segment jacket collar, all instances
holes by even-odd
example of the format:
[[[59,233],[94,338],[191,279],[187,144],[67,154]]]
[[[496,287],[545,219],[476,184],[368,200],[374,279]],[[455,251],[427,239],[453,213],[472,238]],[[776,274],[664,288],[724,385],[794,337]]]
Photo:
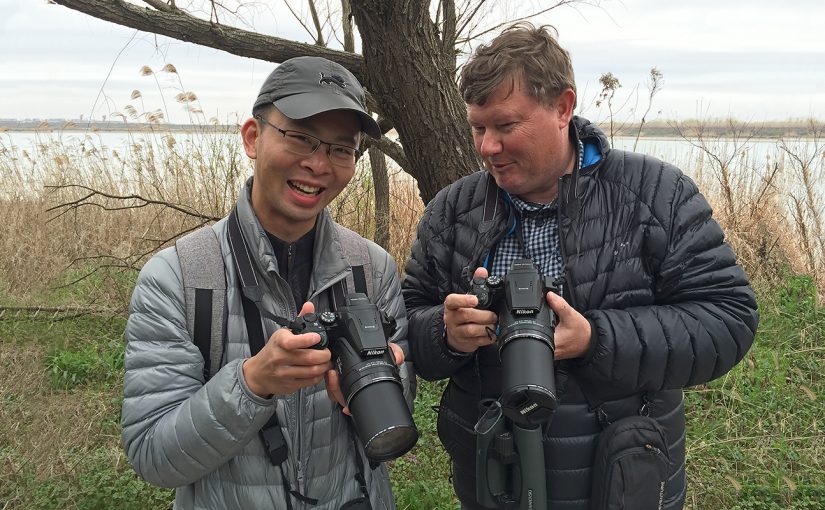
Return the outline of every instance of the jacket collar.
[[[605,157],[610,147],[609,141],[603,131],[597,126],[593,124],[587,119],[577,116],[573,116],[571,123],[571,127],[570,131],[576,136],[576,138],[582,141],[584,145],[597,145],[602,159]]]
[[[325,208],[320,213],[316,222],[315,242],[313,252],[313,267],[309,291],[311,297],[346,276],[350,270],[343,253],[343,249],[334,222]],[[237,207],[242,234],[250,252],[255,270],[264,277],[267,285],[272,286],[272,279],[278,274],[278,264],[271,244],[263,228],[252,207],[251,194],[253,179],[251,176],[240,190]]]

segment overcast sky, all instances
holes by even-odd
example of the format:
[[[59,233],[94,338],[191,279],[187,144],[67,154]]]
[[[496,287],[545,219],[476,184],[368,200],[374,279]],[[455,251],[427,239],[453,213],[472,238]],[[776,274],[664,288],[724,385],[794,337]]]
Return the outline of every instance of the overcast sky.
[[[632,96],[621,115],[628,115],[634,106],[639,113],[646,108],[646,75],[655,66],[664,74],[663,88],[655,100],[650,118],[674,119],[728,117],[751,121],[814,117],[825,120],[825,0],[606,0],[603,10],[589,7],[556,9],[544,19],[557,27],[561,44],[572,53],[583,114],[599,121],[607,112],[592,105],[600,89],[598,77],[611,71],[623,84],[617,96],[620,104],[637,85],[639,100]],[[182,90],[196,92],[205,118],[215,117],[222,122],[247,117],[259,86],[274,64],[240,57],[106,23],[43,0],[0,0],[0,118],[70,118],[109,115],[131,105],[139,112],[163,110],[171,121],[185,122],[189,115],[173,97]],[[277,7],[259,12],[251,22],[281,37],[307,39]],[[159,73],[143,77],[139,71],[143,65],[158,71],[167,63],[173,64],[180,74]],[[131,100],[132,90],[140,90],[143,99]]]

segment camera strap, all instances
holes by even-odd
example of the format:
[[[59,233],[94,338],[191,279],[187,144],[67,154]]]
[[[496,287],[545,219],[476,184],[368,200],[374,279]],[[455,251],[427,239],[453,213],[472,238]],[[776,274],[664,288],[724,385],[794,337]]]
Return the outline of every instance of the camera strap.
[[[285,318],[276,316],[262,307],[263,288],[252,266],[251,254],[241,231],[237,207],[231,212],[227,222],[228,237],[232,258],[235,264],[241,289],[241,298],[251,355],[256,355],[266,345],[266,338],[263,330],[262,315],[282,326],[287,326],[291,321]],[[273,413],[271,417],[258,433],[272,464],[280,467],[283,485],[286,491],[300,501],[313,505],[317,504],[319,500],[303,495],[297,490],[292,489],[286,476],[283,464],[288,456],[288,448],[277,418],[277,413]],[[358,471],[355,477],[363,496],[345,504],[345,508],[370,510],[370,505],[365,476],[365,462],[356,447],[355,452],[360,462],[356,462]],[[330,311],[336,311],[339,305],[344,305],[347,292],[346,280],[342,279],[331,286],[328,295]],[[357,292],[367,293],[366,271],[363,265],[351,266],[354,286]],[[290,498],[286,495],[287,510],[293,510]]]
[[[235,264],[241,289],[241,298],[251,355],[256,355],[266,343],[261,317],[262,313],[280,325],[287,325],[289,321],[263,310],[260,304],[262,300],[263,290],[252,266],[251,254],[241,232],[237,207],[232,210],[227,222],[228,239],[232,257]],[[277,418],[277,413],[273,412],[266,424],[259,431],[259,435],[271,463],[280,468],[283,487],[287,493],[306,503],[317,504],[317,499],[308,497],[293,489],[288,481],[283,464],[288,456],[288,448]],[[293,510],[289,496],[285,495],[287,510]]]

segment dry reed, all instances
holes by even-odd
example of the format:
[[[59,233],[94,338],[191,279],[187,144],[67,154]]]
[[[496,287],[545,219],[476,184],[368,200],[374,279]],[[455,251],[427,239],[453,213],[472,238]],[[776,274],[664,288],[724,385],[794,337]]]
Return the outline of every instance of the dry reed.
[[[184,137],[158,128],[129,135],[127,150],[120,152],[105,145],[100,135],[93,132],[77,139],[62,131],[39,132],[34,149],[14,146],[10,135],[0,138],[0,259],[0,300],[29,304],[49,288],[89,279],[89,274],[105,275],[89,288],[85,303],[125,305],[129,283],[102,269],[139,268],[151,253],[172,242],[175,236],[226,214],[252,166],[243,154],[236,128],[195,130]],[[743,125],[731,125],[735,136],[726,140],[695,137],[691,140],[699,149],[699,157],[682,165],[695,179],[715,209],[715,215],[752,279],[772,283],[787,272],[812,274],[820,289],[825,289],[822,184],[825,180],[825,138],[777,140],[778,157],[756,162],[747,147],[754,135]],[[413,178],[390,166],[390,252],[403,270],[423,207]],[[337,220],[368,237],[374,237],[375,221],[373,188],[367,158],[362,158],[354,180],[330,207]],[[813,133],[825,133],[823,126],[813,126]]]
[[[13,145],[10,135],[0,142],[0,214],[4,218],[0,230],[0,300],[29,305],[63,285],[87,284],[68,304],[104,304],[123,311],[128,300],[130,278],[117,276],[140,267],[154,251],[171,244],[177,236],[226,215],[252,168],[241,147],[236,127],[223,130],[195,130],[182,136],[161,129],[129,134],[127,150],[119,151],[106,146],[101,135],[93,133],[78,138],[47,129],[37,134],[33,150]],[[418,218],[423,210],[414,181],[396,168],[390,171],[390,252],[403,268]],[[336,220],[372,239],[375,225],[373,183],[364,157],[351,184],[330,207]]]

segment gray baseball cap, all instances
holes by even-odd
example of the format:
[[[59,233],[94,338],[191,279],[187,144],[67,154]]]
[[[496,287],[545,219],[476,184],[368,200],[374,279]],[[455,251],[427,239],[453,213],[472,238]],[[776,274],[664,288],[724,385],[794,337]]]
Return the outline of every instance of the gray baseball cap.
[[[362,131],[375,139],[381,136],[379,125],[366,111],[364,91],[357,79],[345,68],[341,65],[321,57],[302,56],[287,60],[280,64],[266,79],[255,102],[253,109],[266,104],[272,104],[282,113],[289,118],[299,120],[330,110],[347,110],[359,114]]]

